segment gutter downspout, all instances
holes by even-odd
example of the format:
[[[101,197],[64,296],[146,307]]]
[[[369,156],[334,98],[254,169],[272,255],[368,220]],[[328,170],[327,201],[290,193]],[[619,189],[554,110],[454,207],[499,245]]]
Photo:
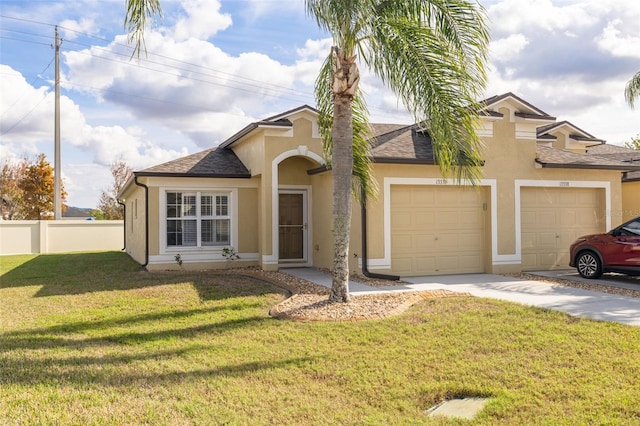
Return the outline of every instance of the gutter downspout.
[[[392,275],[382,274],[370,272],[367,265],[368,261],[367,252],[367,225],[366,202],[366,194],[363,193],[361,203],[361,223],[362,245],[362,272],[364,276],[371,278],[388,280],[392,281],[396,281],[400,280],[400,276]]]
[[[138,176],[134,175],[134,183],[138,186],[144,188],[145,192],[145,263],[140,266],[145,269],[149,262],[149,212],[148,191],[148,187],[144,184],[138,182]]]
[[[116,199],[117,203],[123,206],[123,219],[124,223],[123,234],[123,248],[120,250],[125,252],[126,248],[126,204],[121,202],[120,200]]]

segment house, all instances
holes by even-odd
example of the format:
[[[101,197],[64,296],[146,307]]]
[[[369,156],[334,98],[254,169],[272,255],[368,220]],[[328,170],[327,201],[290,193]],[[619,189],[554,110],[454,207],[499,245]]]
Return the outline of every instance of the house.
[[[374,141],[372,145],[373,170],[380,189],[377,199],[368,200],[364,210],[355,202],[352,223],[350,271],[366,270],[403,276],[464,273],[501,273],[568,267],[568,247],[578,235],[604,231],[621,222],[620,211],[637,208],[624,202],[623,185],[636,184],[640,166],[626,156],[598,155],[591,150],[606,143],[567,121],[560,121],[511,93],[486,99],[478,132],[483,142],[483,177],[475,188],[442,176],[434,157],[428,131],[415,125],[373,124]],[[291,266],[331,267],[332,261],[332,173],[325,165],[317,121],[317,109],[305,105],[247,126],[214,148],[135,172],[118,197],[125,206],[126,252],[150,270],[178,268],[177,259],[182,261],[181,267],[205,269],[233,266],[258,266],[268,271]],[[223,248],[230,248],[240,259],[229,261]]]
[[[620,212],[616,212],[615,216],[619,217],[618,222],[624,222],[633,218],[640,216],[640,171],[628,171],[623,173],[622,180],[622,208]],[[633,165],[640,165],[640,151],[624,147],[613,145],[600,144],[587,148],[587,154],[621,161]]]

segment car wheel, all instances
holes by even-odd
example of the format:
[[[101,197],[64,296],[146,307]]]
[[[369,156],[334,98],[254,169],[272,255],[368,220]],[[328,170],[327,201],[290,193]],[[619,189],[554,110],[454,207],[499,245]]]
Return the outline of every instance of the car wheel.
[[[603,273],[602,268],[602,263],[599,258],[594,252],[590,251],[584,251],[578,255],[576,264],[578,272],[582,277],[589,279],[595,279],[600,277]]]

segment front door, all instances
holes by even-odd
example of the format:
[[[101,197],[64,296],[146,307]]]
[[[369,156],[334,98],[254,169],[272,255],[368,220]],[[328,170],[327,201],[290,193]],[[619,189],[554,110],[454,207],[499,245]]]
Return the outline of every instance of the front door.
[[[306,240],[306,227],[305,194],[301,192],[288,191],[279,193],[279,261],[306,261],[306,256],[305,244]]]

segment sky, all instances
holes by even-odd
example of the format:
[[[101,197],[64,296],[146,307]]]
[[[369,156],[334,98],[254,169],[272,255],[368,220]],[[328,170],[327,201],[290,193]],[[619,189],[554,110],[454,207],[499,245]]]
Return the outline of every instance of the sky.
[[[152,22],[145,34],[146,54],[134,55],[124,27],[125,0],[0,0],[0,163],[44,153],[50,163],[54,164],[54,32],[57,25],[62,41],[60,49],[61,170],[69,206],[96,208],[101,192],[113,184],[109,165],[123,160],[136,171],[216,146],[248,124],[305,104],[314,106],[313,87],[317,73],[331,46],[331,40],[305,12],[304,0],[161,0],[163,18]],[[640,109],[631,110],[624,100],[624,86],[640,68],[640,0],[488,0],[479,2],[486,9],[491,36],[490,57],[485,98],[511,92],[556,118],[565,120],[610,144],[622,145],[640,133]],[[394,94],[377,78],[361,67],[361,83],[371,115],[372,123],[410,123],[412,119]]]

